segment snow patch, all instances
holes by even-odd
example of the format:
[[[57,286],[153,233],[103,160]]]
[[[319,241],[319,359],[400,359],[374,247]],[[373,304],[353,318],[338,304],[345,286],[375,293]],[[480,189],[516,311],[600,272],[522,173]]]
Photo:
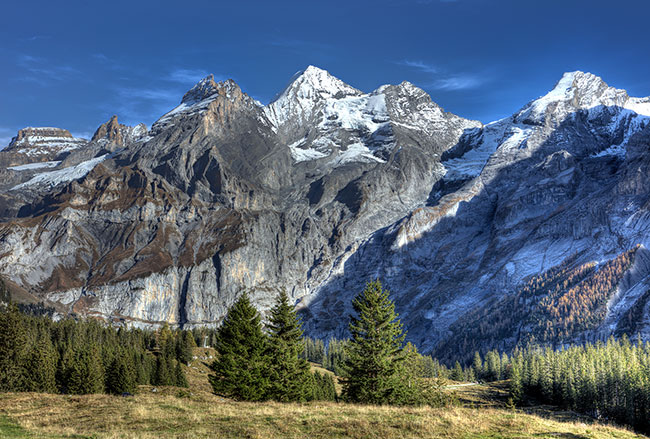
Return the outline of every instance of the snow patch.
[[[444,176],[445,180],[451,181],[458,180],[464,180],[475,177],[479,175],[494,152],[499,148],[517,149],[523,147],[526,140],[534,130],[522,125],[512,125],[512,119],[508,118],[494,122],[485,126],[481,135],[478,146],[468,151],[460,157],[447,160],[442,163],[446,171]]]
[[[304,138],[288,146],[293,159],[296,163],[318,159],[326,157],[328,154],[312,148],[300,148],[299,146],[305,143]]]
[[[46,162],[34,163],[22,165],[7,167],[8,170],[19,171],[33,170],[37,169],[48,168],[53,168],[59,165],[62,161],[48,161]]]
[[[374,162],[381,163],[385,163],[385,160],[375,156],[371,150],[365,145],[361,143],[355,143],[347,146],[346,151],[340,151],[336,157],[332,161],[333,166],[336,167],[353,162],[363,162],[370,163]]]
[[[622,143],[618,145],[613,145],[606,149],[596,154],[593,154],[592,157],[596,157],[615,156],[619,157],[624,158],[626,154],[626,148]]]
[[[64,169],[37,174],[32,178],[26,182],[11,188],[11,190],[16,190],[35,185],[44,185],[49,187],[53,187],[59,184],[70,181],[76,180],[83,177],[89,173],[95,166],[108,158],[111,154],[106,154]]]
[[[386,107],[385,97],[382,93],[375,95],[365,95],[358,97],[348,97],[340,99],[334,99],[328,100],[323,111],[323,118],[320,124],[320,128],[327,129],[333,126],[349,130],[357,130],[369,133],[375,132],[388,123],[390,119]]]

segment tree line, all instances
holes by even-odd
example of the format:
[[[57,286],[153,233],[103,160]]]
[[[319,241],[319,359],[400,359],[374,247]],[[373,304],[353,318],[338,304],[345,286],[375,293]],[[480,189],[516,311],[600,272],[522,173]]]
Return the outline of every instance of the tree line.
[[[517,348],[509,355],[492,350],[483,357],[476,351],[471,363],[464,367],[457,361],[448,377],[461,381],[490,381],[509,380],[510,394],[514,404],[524,404],[532,402],[551,404],[588,415],[594,418],[628,425],[643,433],[650,433],[650,343],[638,341],[633,344],[624,334],[620,340],[610,339],[606,342],[586,343],[582,345],[555,349],[551,347],[529,346],[523,349]]]
[[[170,385],[187,387],[187,380],[180,364],[190,362],[195,341],[192,334],[186,331],[171,331],[167,325],[155,332],[136,329],[115,328],[93,320],[76,320],[71,318],[55,321],[45,315],[30,315],[20,311],[16,304],[5,304],[0,307],[0,391],[27,391],[70,394],[107,393],[119,394],[134,393],[137,385]]]
[[[606,342],[588,343],[581,346],[574,346],[561,350],[554,350],[550,348],[531,348],[516,351],[512,354],[509,367],[511,371],[511,394],[515,400],[521,401],[526,397],[540,399],[544,402],[587,414],[596,418],[629,425],[644,433],[650,433],[650,344],[640,342],[632,343],[624,336],[621,340],[610,339]]]

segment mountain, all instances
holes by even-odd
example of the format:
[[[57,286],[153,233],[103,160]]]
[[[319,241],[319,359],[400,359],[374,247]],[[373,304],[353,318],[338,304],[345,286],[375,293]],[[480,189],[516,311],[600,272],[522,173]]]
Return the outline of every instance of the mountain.
[[[56,305],[60,310],[145,326],[166,322],[185,327],[219,323],[237,296],[247,290],[260,310],[268,309],[278,290],[285,288],[301,310],[307,332],[315,336],[344,335],[352,298],[368,280],[380,277],[393,294],[411,341],[443,358],[496,347],[507,349],[534,339],[556,344],[629,332],[650,336],[650,271],[648,245],[650,98],[634,98],[586,72],[566,73],[548,94],[532,101],[509,117],[486,125],[445,112],[424,91],[407,82],[364,93],[312,65],[295,75],[271,103],[265,106],[246,95],[235,82],[206,77],[185,94],[178,106],[161,117],[151,128],[121,126],[115,117],[99,127],[94,137],[51,168],[37,167],[29,172],[4,168],[14,179],[0,187],[0,275],[15,288]]]

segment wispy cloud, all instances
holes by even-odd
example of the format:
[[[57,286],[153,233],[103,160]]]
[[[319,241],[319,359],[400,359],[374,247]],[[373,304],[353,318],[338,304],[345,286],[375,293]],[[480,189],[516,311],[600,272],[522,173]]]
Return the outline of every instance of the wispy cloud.
[[[108,63],[112,61],[104,54],[102,53],[93,53],[95,54],[91,54],[91,58],[92,58],[103,63]]]
[[[139,86],[145,78],[151,78],[152,73],[143,71],[130,71],[128,76],[118,78],[122,84],[113,86],[113,98],[100,104],[99,109],[106,113],[117,114],[121,122],[129,124],[145,123],[149,125],[179,104],[184,94],[196,83],[210,74],[206,70],[199,68],[172,67],[165,71],[154,74],[158,81],[152,82],[148,80],[149,87]],[[215,75],[215,80],[226,79],[220,75]],[[104,59],[102,56],[98,56],[98,60]],[[107,62],[114,62],[109,57]]]
[[[442,78],[435,81],[431,86],[434,88],[441,90],[450,90],[450,91],[471,89],[476,88],[483,84],[486,80],[478,76],[466,74],[459,74],[459,75]]]
[[[429,77],[423,87],[429,89],[453,91],[472,89],[478,87],[487,81],[486,76],[473,73],[461,72],[452,72],[438,67],[430,63],[419,60],[403,60],[396,63],[424,74]]]
[[[438,73],[438,69],[436,66],[426,63],[422,61],[414,60],[403,60],[396,63],[398,64],[416,69],[421,71],[427,73],[433,74]]]
[[[20,80],[44,84],[53,81],[62,81],[74,78],[77,79],[82,76],[81,71],[70,65],[52,63],[43,58],[26,54],[22,54],[18,58],[17,64],[29,73],[18,79]]]
[[[172,82],[176,82],[182,84],[194,84],[208,75],[207,71],[200,69],[188,69],[178,68],[171,71],[165,79]],[[220,79],[215,76],[215,80],[220,80]]]
[[[161,116],[179,104],[185,88],[176,86],[168,88],[116,87],[114,101],[102,104],[102,110],[108,112],[117,114],[122,122],[132,125],[139,123],[145,123],[149,125]]]
[[[39,40],[48,40],[52,38],[52,36],[48,35],[33,35],[33,36],[22,38],[19,40],[24,41],[31,42]]]

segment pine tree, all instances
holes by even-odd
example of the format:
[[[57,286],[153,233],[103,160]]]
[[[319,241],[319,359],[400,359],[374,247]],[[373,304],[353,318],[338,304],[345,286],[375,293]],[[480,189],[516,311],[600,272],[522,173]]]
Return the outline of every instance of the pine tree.
[[[348,358],[346,364],[346,373],[343,383],[343,396],[347,401],[374,404],[384,404],[392,401],[400,384],[398,374],[399,364],[404,358],[402,345],[405,335],[387,290],[383,290],[380,281],[368,282],[363,292],[353,300],[353,306],[358,316],[351,316],[349,330],[352,336],[346,347]]]
[[[305,352],[301,356],[306,359],[310,362],[319,364],[324,366],[325,362],[325,347],[323,341],[319,339],[313,339],[309,337],[304,337],[305,343]]]
[[[218,355],[211,367],[214,372],[210,379],[214,392],[217,394],[242,400],[256,401],[265,399],[268,388],[268,376],[269,360],[267,354],[267,339],[262,330],[261,319],[257,311],[251,304],[247,294],[243,294],[230,309],[223,323],[218,332],[215,347]]]
[[[104,372],[98,348],[94,344],[86,343],[78,348],[75,353],[70,370],[67,385],[68,393],[75,394],[84,394],[103,393],[104,389]]]
[[[161,354],[156,357],[155,369],[153,378],[152,382],[154,385],[165,386],[175,385],[175,377],[173,374],[173,370],[170,366],[170,357]]]
[[[485,373],[487,381],[496,381],[501,379],[501,374],[500,359],[499,354],[495,351],[489,351],[486,356],[486,366],[485,364],[486,373]]]
[[[474,370],[474,375],[477,380],[482,380],[483,378],[483,362],[480,354],[477,350],[474,355],[472,366]]]
[[[193,350],[196,346],[195,340],[190,331],[184,331],[178,336],[177,347],[177,359],[184,364],[189,365],[193,357]]]
[[[463,371],[462,367],[459,361],[456,361],[451,373],[450,379],[454,381],[462,381],[465,379],[465,375]]]
[[[304,349],[301,325],[285,291],[282,291],[278,296],[275,306],[271,311],[270,320],[268,326],[269,331],[268,352],[270,366],[268,398],[283,402],[294,401],[305,401],[309,394],[310,372],[309,364],[302,356]]]
[[[29,360],[26,366],[27,388],[29,391],[45,393],[54,393],[57,391],[56,378],[56,372],[58,360],[58,355],[52,345],[49,334],[42,334],[29,356]]]
[[[329,338],[327,345],[327,350],[325,356],[325,360],[323,364],[323,367],[333,372],[338,376],[343,376],[345,373],[345,365],[347,361],[346,346],[349,340],[341,340],[334,338]]]
[[[27,385],[26,381],[25,370],[28,354],[28,344],[27,329],[23,317],[20,313],[16,305],[9,305],[0,315],[0,391],[19,391],[26,390]]]
[[[107,372],[107,383],[106,387],[109,393],[120,395],[124,393],[135,393],[137,378],[135,369],[130,356],[120,352],[114,359],[110,365]]]
[[[510,383],[510,394],[513,399],[515,403],[521,401],[523,394],[523,386],[521,372],[518,365],[514,364],[511,370],[512,377]]]
[[[174,372],[175,378],[175,385],[179,387],[185,387],[185,388],[189,387],[189,385],[185,374],[182,368],[181,362],[176,360],[176,364]]]

